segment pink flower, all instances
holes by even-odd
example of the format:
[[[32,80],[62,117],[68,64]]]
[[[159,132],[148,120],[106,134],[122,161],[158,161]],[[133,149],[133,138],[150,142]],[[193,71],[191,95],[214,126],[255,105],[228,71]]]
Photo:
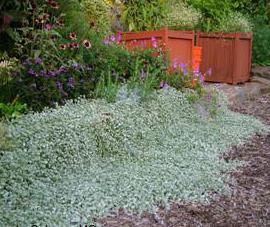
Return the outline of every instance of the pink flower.
[[[46,24],[45,27],[45,29],[49,31],[53,29],[53,25],[49,24]]]
[[[151,37],[152,46],[153,48],[157,48],[158,47],[156,38],[155,37]]]
[[[46,0],[47,4],[49,4],[51,8],[55,9],[59,9],[60,6],[59,3],[53,0]]]
[[[175,59],[173,62],[173,67],[172,65],[174,71],[175,70],[177,69],[177,61]]]
[[[103,44],[105,45],[109,45],[110,42],[109,39],[108,40],[107,38],[103,40]]]
[[[91,42],[89,40],[85,40],[84,39],[83,44],[86,49],[90,49],[92,46]]]
[[[117,43],[120,43],[122,40],[122,35],[120,34],[118,34],[117,39]]]
[[[210,76],[212,75],[212,69],[210,67],[207,72],[207,75]]]
[[[169,86],[166,82],[162,81],[160,83],[160,89],[168,89],[169,87]]]
[[[76,40],[77,38],[77,36],[75,32],[71,32],[69,35],[69,38],[72,40]]]
[[[80,45],[78,44],[80,43],[72,43],[69,45],[71,49],[78,49]]]
[[[110,39],[113,43],[114,41],[115,43],[116,39],[115,35],[111,35]]]
[[[67,45],[65,44],[60,44],[59,47],[61,50],[65,50],[67,47]]]

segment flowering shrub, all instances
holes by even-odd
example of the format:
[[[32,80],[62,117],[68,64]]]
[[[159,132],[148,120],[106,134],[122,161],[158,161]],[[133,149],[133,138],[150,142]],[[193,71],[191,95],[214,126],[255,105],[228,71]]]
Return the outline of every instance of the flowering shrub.
[[[123,2],[125,7],[121,17],[122,22],[127,30],[130,31],[156,30],[157,29],[158,29],[165,25],[163,23],[167,13],[167,9],[166,4],[164,0],[124,0]]]
[[[172,29],[183,30],[192,30],[196,28],[202,18],[202,14],[191,6],[187,5],[185,2],[177,0],[177,1],[173,0],[169,0],[167,4],[169,9],[168,14],[164,23],[170,28]]]
[[[65,99],[75,98],[83,94],[90,95],[90,91],[93,90],[93,80],[95,79],[90,76],[91,66],[82,65],[76,62],[72,62],[67,66],[63,65],[58,68],[50,68],[50,66],[46,66],[40,57],[33,59],[28,59],[23,62],[23,66],[21,71],[19,75],[15,79],[14,84],[17,93],[22,101],[29,104],[35,110],[42,110],[44,106],[55,106],[56,102],[62,104]]]
[[[68,99],[72,99],[82,95],[89,97],[93,97],[95,87],[100,84],[101,78],[108,75],[117,76],[116,83],[122,83],[127,81],[134,73],[136,63],[138,58],[142,61],[141,58],[146,57],[141,68],[146,68],[146,66],[156,61],[150,54],[143,54],[135,52],[129,53],[125,49],[118,45],[121,40],[120,36],[112,35],[102,41],[94,34],[89,29],[89,25],[84,19],[84,12],[80,4],[75,1],[49,0],[47,1],[34,1],[30,3],[31,9],[27,10],[28,20],[24,27],[17,29],[20,38],[16,44],[16,52],[22,61],[20,69],[10,83],[12,94],[4,94],[10,102],[16,98],[20,102],[26,103],[30,109],[37,110],[41,110],[46,106],[53,106],[57,103],[63,104]],[[157,67],[157,63],[152,66]],[[33,24],[29,23],[34,20]]]
[[[181,63],[179,64],[175,62],[174,61],[171,67],[170,72],[170,73],[164,75],[163,79],[160,84],[160,88],[164,88],[165,87],[170,86],[182,91],[185,89],[192,89],[196,91],[196,92],[199,96],[203,96],[205,94],[204,83],[206,74],[211,74],[211,70],[208,70],[208,72],[204,74],[197,70],[195,70],[191,69],[188,65]]]
[[[224,32],[251,32],[253,27],[252,24],[248,18],[242,14],[238,12],[231,12],[227,17],[222,20],[219,27],[217,29]]]
[[[69,101],[65,106],[54,109],[47,110],[41,113],[32,113],[24,116],[8,125],[8,131],[17,146],[9,151],[1,152],[0,159],[0,226],[27,226],[31,225],[68,226],[75,224],[91,223],[94,217],[104,215],[122,208],[128,211],[141,213],[146,210],[153,211],[154,206],[161,203],[167,205],[173,200],[196,201],[206,201],[209,191],[228,192],[228,175],[222,174],[232,170],[236,163],[226,162],[220,158],[220,154],[228,149],[234,144],[238,144],[244,141],[256,132],[264,132],[268,130],[256,119],[229,111],[223,103],[219,110],[217,117],[211,120],[202,118],[195,104],[190,104],[187,98],[189,94],[178,92],[174,89],[163,89],[153,94],[153,99],[140,103],[131,96],[109,104],[102,100],[96,100],[92,101],[81,99],[75,102]]]

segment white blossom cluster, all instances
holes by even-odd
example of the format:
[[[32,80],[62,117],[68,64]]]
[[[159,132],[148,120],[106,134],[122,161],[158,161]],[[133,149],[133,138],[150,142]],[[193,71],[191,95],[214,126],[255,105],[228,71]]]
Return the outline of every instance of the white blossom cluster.
[[[185,29],[194,29],[198,24],[202,18],[202,13],[191,6],[188,5],[182,1],[173,1],[169,7],[169,10],[168,15],[164,24],[171,28],[176,29],[180,28]]]
[[[253,28],[253,26],[250,20],[244,15],[238,12],[231,12],[228,16],[228,17],[223,20],[221,24],[220,22],[220,27],[217,29],[223,32],[251,32]]]
[[[123,208],[128,212],[135,212],[152,211],[153,207],[158,204],[168,205],[172,201],[207,201],[208,193],[212,191],[223,193],[229,193],[227,183],[229,179],[228,175],[224,174],[240,163],[233,162],[225,162],[219,156],[233,145],[243,143],[256,132],[265,132],[269,130],[256,119],[230,111],[223,105],[215,119],[202,119],[195,106],[188,101],[188,93],[182,93],[171,89],[158,91],[149,101],[141,102],[133,98],[120,99],[115,103],[108,103],[102,100],[89,100],[81,99],[75,102],[69,101],[65,106],[38,113],[29,114],[9,124],[9,134],[15,142],[16,149],[3,152],[0,158],[0,226],[29,226],[30,224],[54,226],[70,226],[71,224],[91,222],[92,218],[105,215]]]

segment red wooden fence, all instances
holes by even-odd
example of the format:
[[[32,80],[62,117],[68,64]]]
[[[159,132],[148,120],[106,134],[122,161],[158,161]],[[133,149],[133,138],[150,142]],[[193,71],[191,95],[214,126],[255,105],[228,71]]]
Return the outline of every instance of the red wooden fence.
[[[122,33],[122,39],[125,43],[128,49],[133,49],[137,47],[150,48],[152,47],[152,42],[153,36],[157,41],[157,43],[161,43],[165,46],[167,51],[168,51],[169,57],[171,64],[176,63],[180,64],[181,63],[187,64],[191,66],[192,62],[192,52],[194,44],[194,39],[195,35],[193,31],[174,31],[164,28],[164,29],[156,31],[131,32],[126,32]]]
[[[205,72],[211,68],[212,73],[211,76],[206,76],[206,81],[217,82],[221,82],[235,84],[248,81],[250,77],[251,64],[252,42],[252,33],[206,33],[198,32],[196,41],[197,45],[202,47],[202,54],[201,71]]]

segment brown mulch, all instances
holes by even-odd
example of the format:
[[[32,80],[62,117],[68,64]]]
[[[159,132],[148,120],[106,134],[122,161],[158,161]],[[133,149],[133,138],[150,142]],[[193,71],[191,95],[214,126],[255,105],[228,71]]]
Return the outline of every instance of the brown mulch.
[[[166,226],[170,227],[193,226],[225,227],[229,226],[238,227],[257,227],[270,226],[270,135],[257,135],[248,143],[240,147],[235,147],[228,153],[224,155],[224,160],[241,160],[246,162],[246,165],[238,169],[231,174],[235,181],[231,186],[232,192],[231,196],[215,195],[209,205],[197,204],[172,204],[169,210],[161,208],[154,214],[145,213],[142,217],[135,215],[129,215],[120,211],[116,216],[104,218],[98,222],[107,227],[114,227],[123,226],[128,227],[136,226],[143,227]],[[234,104],[230,109],[246,114],[253,115],[270,125],[270,93],[254,100],[249,100],[241,104]]]

